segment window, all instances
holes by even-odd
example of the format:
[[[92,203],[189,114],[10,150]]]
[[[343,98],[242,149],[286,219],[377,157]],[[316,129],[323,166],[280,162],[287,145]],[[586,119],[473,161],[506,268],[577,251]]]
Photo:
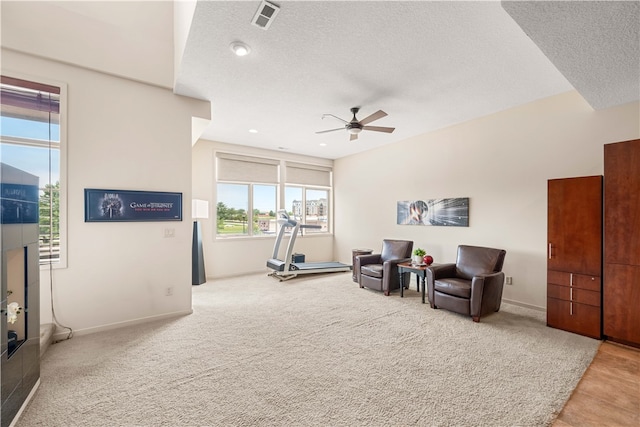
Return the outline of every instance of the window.
[[[328,199],[328,191],[324,190],[307,188],[305,191],[305,224],[320,226],[320,228],[314,229],[307,229],[307,232],[328,232],[328,214],[329,210]]]
[[[218,175],[216,214],[218,237],[256,236],[273,235],[277,230],[276,216],[277,204],[277,187],[279,167],[278,161],[236,155],[217,153],[217,177]]]
[[[276,211],[281,208],[285,209],[291,218],[306,224],[319,226],[319,228],[304,228],[304,234],[315,233],[328,233],[330,228],[331,168],[290,162],[286,162],[284,168],[280,167],[280,161],[225,153],[216,153],[217,187],[217,238],[244,236],[264,236],[275,235],[279,229],[276,220]],[[281,201],[279,194],[284,194]]]
[[[327,233],[329,229],[328,219],[329,215],[329,191],[325,189],[317,189],[304,187],[290,186],[285,186],[285,209],[291,218],[308,225],[317,225],[321,228],[307,228],[303,229],[304,233]]]
[[[287,162],[286,169],[285,208],[291,217],[308,225],[317,225],[321,228],[306,228],[304,233],[328,233],[330,229],[330,208],[331,168],[325,167]]]
[[[65,92],[63,87],[19,79],[2,75],[0,82],[0,139],[0,156],[2,163],[27,172],[37,177],[39,181],[39,236],[41,264],[54,263],[61,264],[64,244],[62,231],[64,224],[63,205],[60,200],[64,194],[64,179],[61,166],[63,159],[63,126],[61,126],[61,104]]]

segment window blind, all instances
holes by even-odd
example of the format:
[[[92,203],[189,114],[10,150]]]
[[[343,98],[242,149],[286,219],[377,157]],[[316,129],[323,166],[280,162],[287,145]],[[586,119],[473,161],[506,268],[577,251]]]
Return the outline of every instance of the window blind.
[[[327,187],[331,186],[331,176],[332,170],[328,167],[298,163],[286,162],[286,182],[292,184],[310,185],[323,186]]]
[[[59,124],[60,100],[60,88],[48,85],[27,81],[6,76],[1,76],[0,95],[0,101],[3,116],[8,117]]]
[[[216,153],[217,163],[217,180],[222,181],[256,182],[259,183],[278,183],[279,165],[281,163],[277,160],[260,158],[233,154],[225,153]]]

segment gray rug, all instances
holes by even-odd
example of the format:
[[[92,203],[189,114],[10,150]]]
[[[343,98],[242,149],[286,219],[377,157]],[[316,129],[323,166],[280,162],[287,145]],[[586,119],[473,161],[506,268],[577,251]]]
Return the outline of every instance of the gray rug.
[[[473,323],[470,318],[423,305],[413,282],[402,300],[397,292],[386,298],[382,293],[359,288],[352,280],[349,272],[296,278],[283,283],[262,274],[214,281],[193,288],[194,315],[169,320],[152,322],[140,326],[82,336],[51,346],[43,358],[40,388],[17,425],[21,427],[42,426],[480,426],[546,426],[555,418],[594,356],[600,341],[545,327],[544,313],[504,303],[501,311]]]

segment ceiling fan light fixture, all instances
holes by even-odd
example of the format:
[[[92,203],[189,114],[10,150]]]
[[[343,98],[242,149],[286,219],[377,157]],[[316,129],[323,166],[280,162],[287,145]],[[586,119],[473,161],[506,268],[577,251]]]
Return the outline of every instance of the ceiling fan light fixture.
[[[231,43],[230,47],[233,52],[238,56],[242,57],[248,55],[250,52],[250,47],[244,43],[242,42],[237,41],[232,43]]]
[[[361,120],[357,119],[356,115],[359,111],[359,107],[354,107],[350,109],[353,115],[352,121],[347,121],[332,114],[323,114],[322,118],[329,116],[334,118],[344,123],[344,126],[339,128],[320,131],[316,132],[316,134],[322,134],[337,131],[344,129],[350,134],[350,141],[358,140],[358,134],[364,130],[378,132],[391,133],[396,129],[391,127],[373,126],[367,125],[370,123],[388,115],[384,111],[380,110],[368,116]]]

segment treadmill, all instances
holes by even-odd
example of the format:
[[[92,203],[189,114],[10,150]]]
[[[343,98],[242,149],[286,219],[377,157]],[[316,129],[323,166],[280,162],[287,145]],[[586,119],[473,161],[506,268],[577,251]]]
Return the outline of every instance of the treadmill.
[[[311,262],[295,263],[291,262],[295,241],[299,231],[304,228],[312,229],[320,229],[321,225],[312,225],[302,224],[298,221],[291,219],[285,210],[277,210],[277,222],[280,226],[277,237],[274,244],[274,248],[272,258],[267,261],[267,266],[273,270],[273,271],[267,275],[277,278],[281,281],[288,280],[302,274],[326,273],[351,271],[353,266],[337,262]],[[287,229],[291,229],[291,237],[283,260],[278,259],[278,254],[282,240]]]

